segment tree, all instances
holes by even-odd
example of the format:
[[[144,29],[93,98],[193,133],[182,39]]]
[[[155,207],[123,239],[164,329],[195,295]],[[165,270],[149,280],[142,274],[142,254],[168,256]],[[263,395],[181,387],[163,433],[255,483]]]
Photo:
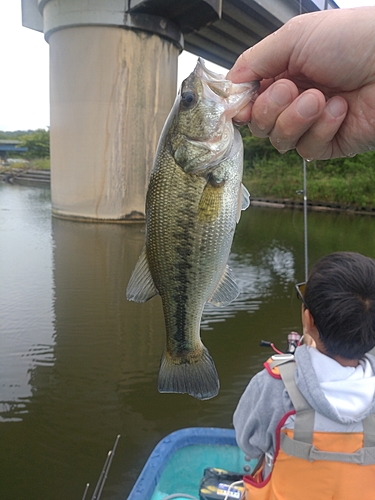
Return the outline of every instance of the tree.
[[[49,130],[39,129],[31,133],[20,137],[19,138],[21,147],[26,147],[29,149],[25,155],[28,159],[41,158],[50,158],[50,135]]]

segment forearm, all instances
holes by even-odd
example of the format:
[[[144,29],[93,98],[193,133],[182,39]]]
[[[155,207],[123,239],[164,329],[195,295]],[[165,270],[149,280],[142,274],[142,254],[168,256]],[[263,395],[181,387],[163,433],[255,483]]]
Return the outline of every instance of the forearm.
[[[292,408],[289,398],[285,398],[284,393],[285,390],[282,381],[274,379],[264,370],[256,375],[250,382],[240,400],[233,416],[233,422],[236,433],[237,442],[240,448],[251,458],[256,458],[265,452],[273,452],[275,445],[275,433],[276,427],[282,416]]]

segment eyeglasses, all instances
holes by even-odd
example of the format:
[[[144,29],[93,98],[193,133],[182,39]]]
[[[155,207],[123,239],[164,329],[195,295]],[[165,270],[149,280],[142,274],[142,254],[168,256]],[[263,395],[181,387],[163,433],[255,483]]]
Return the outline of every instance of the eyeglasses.
[[[306,287],[306,282],[302,282],[297,284],[296,283],[295,287],[297,294],[297,298],[301,300],[305,307],[308,309],[308,307],[304,298],[305,291]]]

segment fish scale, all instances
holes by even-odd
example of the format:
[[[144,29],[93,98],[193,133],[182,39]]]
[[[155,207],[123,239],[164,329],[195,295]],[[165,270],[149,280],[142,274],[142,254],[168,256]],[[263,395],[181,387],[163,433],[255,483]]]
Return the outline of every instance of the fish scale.
[[[233,126],[231,118],[256,92],[257,84],[238,86],[207,70],[199,59],[196,69],[184,82],[161,135],[149,185],[146,202],[146,243],[128,285],[127,296],[129,300],[144,302],[157,294],[161,295],[166,331],[166,346],[160,364],[158,386],[160,392],[187,393],[199,399],[209,399],[219,392],[219,381],[214,362],[200,339],[200,323],[204,306],[208,301],[217,306],[226,305],[238,295],[239,291],[231,275],[227,264],[236,224],[241,210],[248,207],[248,193],[241,183],[243,155],[242,140],[239,133]]]
[[[171,190],[167,184],[161,186],[151,180],[147,206],[157,205],[160,212],[152,209],[147,220],[148,234],[155,234],[148,254],[150,267],[154,269],[155,278],[154,282],[162,298],[165,315],[167,338],[169,342],[169,354],[187,349],[189,340],[193,345],[195,338],[184,336],[184,332],[190,328],[195,316],[199,319],[198,313],[194,314],[198,300],[199,287],[191,298],[188,293],[192,284],[196,282],[198,269],[193,264],[195,253],[195,226],[192,214],[197,211],[197,198],[203,190],[204,186],[200,178],[185,175],[170,157],[168,166],[164,163],[159,166],[167,175],[171,174],[175,181]],[[160,189],[167,191],[164,197],[165,205],[159,199]],[[183,185],[182,194],[175,188]],[[176,350],[173,345],[177,345]]]

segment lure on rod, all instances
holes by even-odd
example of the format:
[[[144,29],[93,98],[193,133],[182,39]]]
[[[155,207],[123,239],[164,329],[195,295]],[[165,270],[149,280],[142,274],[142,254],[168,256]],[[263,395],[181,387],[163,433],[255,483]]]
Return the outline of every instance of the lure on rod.
[[[108,452],[105,462],[97,483],[95,489],[91,498],[91,500],[99,500],[101,496],[108,474],[117,446],[118,442],[120,438],[120,435],[117,435],[113,448],[113,449]],[[82,499],[85,500],[90,485],[87,483]]]

